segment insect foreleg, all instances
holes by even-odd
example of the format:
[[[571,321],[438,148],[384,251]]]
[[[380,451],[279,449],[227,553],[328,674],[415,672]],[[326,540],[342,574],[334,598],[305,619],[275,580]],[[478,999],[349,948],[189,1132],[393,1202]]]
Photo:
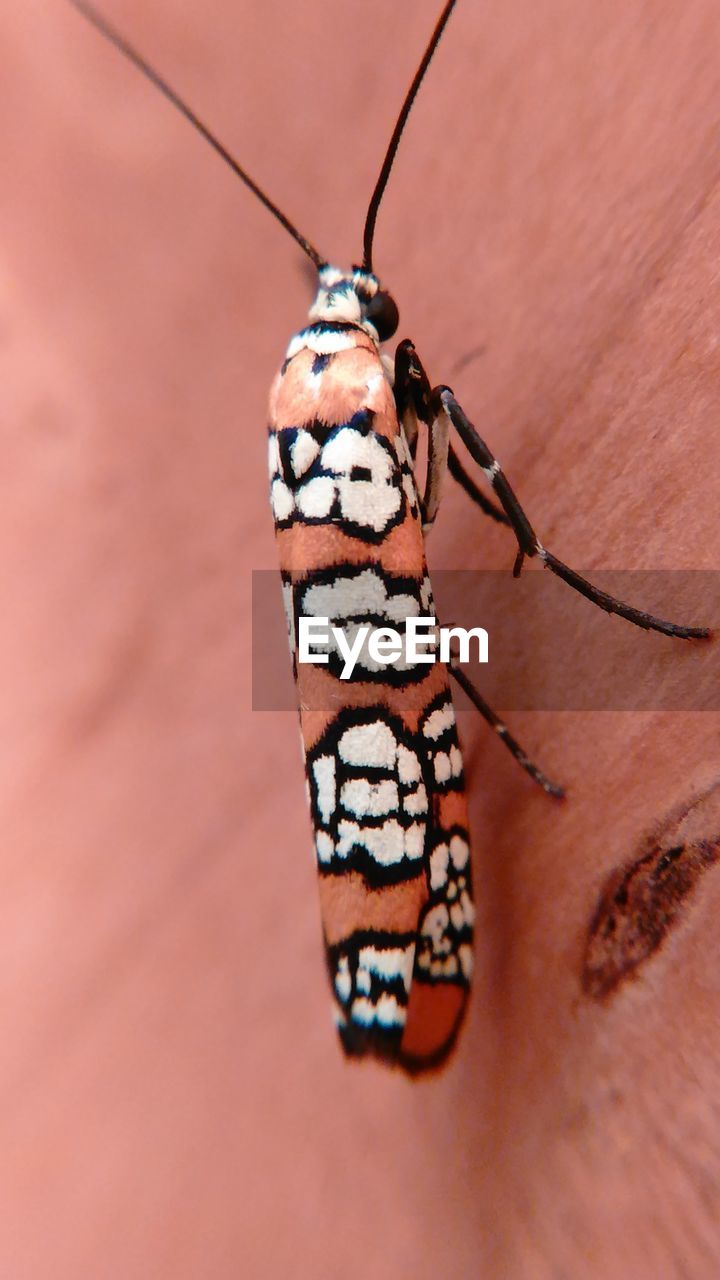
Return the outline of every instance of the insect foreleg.
[[[437,407],[433,407],[431,385],[411,341],[405,340],[399,344],[395,359],[394,391],[398,411],[413,457],[416,453],[419,421],[428,429],[428,471],[424,501],[424,527],[430,527],[437,513],[444,473],[447,469],[482,511],[497,522],[506,525],[511,523],[505,512],[486,497],[467,473],[451,445],[446,441],[449,418],[445,412],[438,413]]]
[[[431,388],[423,367],[417,359],[412,343],[406,340],[399,344],[395,359],[394,390],[397,410],[414,462],[416,458],[419,424],[423,423],[428,433],[428,456],[424,491],[421,501],[421,511],[423,530],[429,529],[434,521],[439,506],[443,482],[448,465],[450,420],[443,406],[433,402]]]

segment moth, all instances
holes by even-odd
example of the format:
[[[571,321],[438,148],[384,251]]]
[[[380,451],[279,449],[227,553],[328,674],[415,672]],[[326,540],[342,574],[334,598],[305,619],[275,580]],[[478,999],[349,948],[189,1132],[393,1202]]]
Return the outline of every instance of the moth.
[[[443,479],[448,471],[482,512],[509,528],[517,543],[514,576],[519,575],[525,557],[534,558],[594,604],[639,626],[684,639],[707,637],[705,628],[679,626],[635,609],[598,589],[544,548],[492,452],[446,384],[433,385],[411,340],[402,340],[391,358],[380,350],[399,328],[398,307],[373,270],[373,247],[377,216],[407,118],[457,0],[446,0],[405,98],[367,210],[361,264],[345,270],[327,262],[154,69],[84,0],[70,1],[185,115],[299,245],[317,273],[317,292],[306,325],[292,338],[270,394],[269,472],[271,497],[298,693],[324,939],[337,1028],[346,1054],[379,1057],[412,1073],[437,1065],[449,1055],[465,1014],[472,975],[474,914],[465,783],[450,686],[456,680],[528,774],[551,795],[563,794],[532,762],[458,666],[437,661],[383,668],[362,657],[349,681],[342,681],[337,654],[328,653],[326,665],[299,665],[296,650],[298,617],[328,618],[350,637],[362,626],[386,627],[434,612],[423,541],[438,512]],[[427,432],[427,473],[419,475],[419,433]],[[462,443],[479,474],[469,473],[454,445]],[[495,502],[478,486],[481,477],[495,494]]]

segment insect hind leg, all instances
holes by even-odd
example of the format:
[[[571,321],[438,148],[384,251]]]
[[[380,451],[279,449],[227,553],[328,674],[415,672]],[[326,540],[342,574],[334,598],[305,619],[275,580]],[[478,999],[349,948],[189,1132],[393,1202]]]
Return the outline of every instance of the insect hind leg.
[[[679,625],[640,610],[599,589],[543,547],[497,460],[466,415],[448,387],[439,385],[431,391],[431,403],[437,411],[442,406],[469,453],[493,488],[509,521],[518,542],[518,552],[513,570],[514,576],[519,576],[525,556],[532,557],[537,556],[550,571],[594,604],[606,612],[617,615],[645,630],[653,630],[676,638],[687,639],[708,639],[711,633],[708,628]],[[473,498],[473,493],[463,484]]]
[[[497,522],[506,526],[511,526],[511,521],[504,511],[484,495],[475,482],[467,473],[454,449],[450,445],[448,453],[448,471],[482,512]]]
[[[548,794],[559,799],[563,799],[566,793],[564,788],[547,777],[538,766],[534,764],[503,722],[484,699],[461,668],[452,660],[449,665],[450,674],[464,691],[478,711],[498,735],[503,743],[527,774]]]

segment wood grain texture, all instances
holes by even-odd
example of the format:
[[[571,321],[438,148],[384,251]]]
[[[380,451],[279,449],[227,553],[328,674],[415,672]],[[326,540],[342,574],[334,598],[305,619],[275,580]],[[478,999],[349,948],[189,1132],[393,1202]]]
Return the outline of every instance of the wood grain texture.
[[[720,1262],[716,1222],[720,1197],[718,872],[708,871],[661,949],[607,1006],[582,998],[580,976],[585,935],[602,886],[656,824],[720,777],[719,719],[712,714],[517,714],[512,729],[571,794],[562,810],[537,793],[474,717],[462,715],[479,906],[476,990],[453,1066],[425,1084],[343,1062],[330,1025],[295,716],[250,712],[250,570],[276,563],[265,478],[267,392],[290,335],[305,318],[308,289],[293,246],[173,113],[67,7],[9,0],[0,16],[0,335],[3,492],[0,765],[2,816],[0,919],[0,1274],[17,1280],[304,1277],[531,1280],[715,1280]],[[406,136],[377,225],[376,264],[432,377],[449,383],[499,456],[542,539],[575,568],[717,568],[720,377],[720,33],[714,0],[609,0],[603,5],[460,0]],[[399,100],[435,18],[436,0],[321,3],[107,0],[107,8],[330,258],[357,259],[364,208]],[[432,535],[431,566],[511,567],[514,546],[453,492]]]

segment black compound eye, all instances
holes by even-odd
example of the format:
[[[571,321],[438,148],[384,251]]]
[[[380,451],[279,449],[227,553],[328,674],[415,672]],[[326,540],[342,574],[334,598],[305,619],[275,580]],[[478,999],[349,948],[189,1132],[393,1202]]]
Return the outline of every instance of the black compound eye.
[[[380,341],[384,341],[391,337],[396,332],[399,322],[399,313],[396,303],[389,293],[379,290],[364,307],[365,318],[371,322],[377,331]]]

